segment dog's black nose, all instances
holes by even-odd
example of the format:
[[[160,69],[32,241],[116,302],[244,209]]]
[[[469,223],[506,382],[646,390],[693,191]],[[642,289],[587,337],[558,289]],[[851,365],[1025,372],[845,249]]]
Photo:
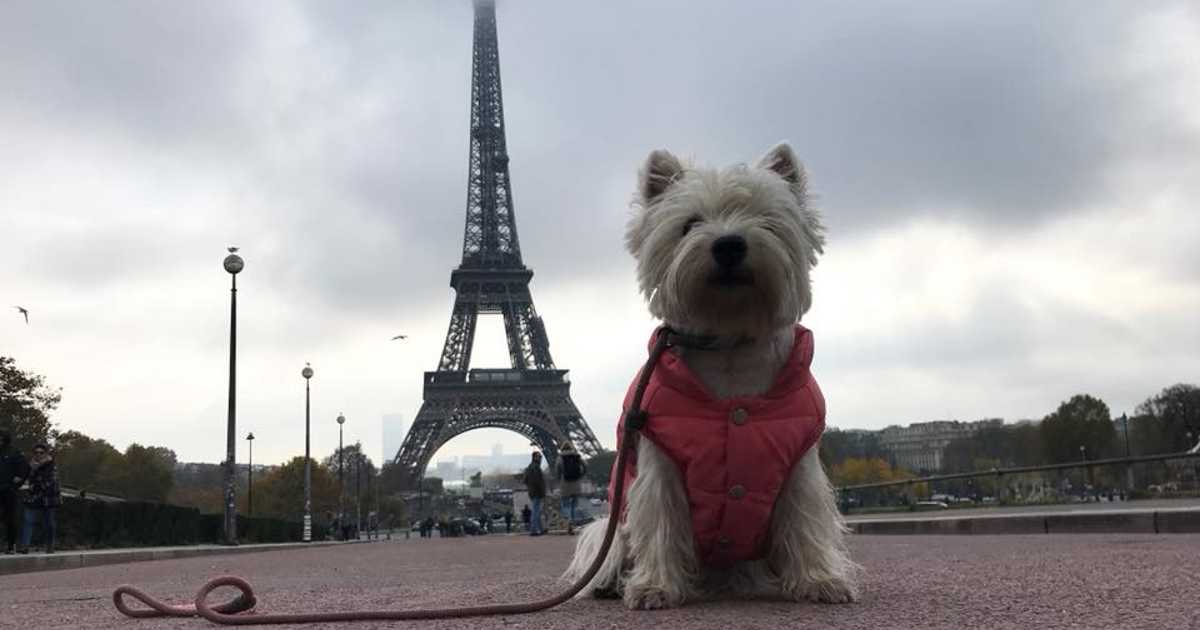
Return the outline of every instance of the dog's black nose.
[[[712,245],[712,255],[719,266],[726,268],[732,268],[738,266],[745,258],[747,251],[747,245],[745,240],[742,236],[734,235],[727,235],[719,238],[714,241]]]

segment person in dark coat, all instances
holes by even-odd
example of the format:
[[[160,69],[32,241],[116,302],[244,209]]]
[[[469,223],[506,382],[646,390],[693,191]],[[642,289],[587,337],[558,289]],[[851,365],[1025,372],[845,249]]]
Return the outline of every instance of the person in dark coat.
[[[504,515],[504,520],[506,529],[506,533],[511,533],[511,527],[513,519],[513,515],[510,509]]]
[[[336,515],[330,515],[330,538],[334,540],[342,540],[342,535],[343,531],[341,522],[342,516],[340,512]]]
[[[327,525],[325,533],[325,540],[336,540],[335,530],[336,532],[336,522],[332,511],[326,511],[324,515],[324,523]]]
[[[541,466],[542,456],[540,452],[534,451],[531,457],[531,463],[524,471],[523,480],[527,488],[531,503],[530,536],[539,536],[543,534],[541,522],[541,505],[546,493],[546,484]]]
[[[0,521],[6,530],[7,544],[5,553],[13,555],[19,534],[18,523],[19,509],[18,490],[29,474],[28,464],[19,451],[12,447],[10,434],[0,431]]]
[[[525,527],[528,532],[530,527],[531,517],[531,512],[530,508],[527,503],[522,509],[522,520]]]
[[[46,444],[38,444],[34,446],[28,479],[29,490],[25,498],[25,514],[20,553],[28,553],[35,524],[40,520],[47,554],[54,553],[56,529],[56,510],[61,504],[61,494],[54,460]]]
[[[557,471],[557,477],[560,483],[560,512],[567,521],[569,535],[573,535],[575,522],[578,496],[580,495],[582,480],[587,470],[581,456],[569,441],[564,441],[560,448],[560,456]]]

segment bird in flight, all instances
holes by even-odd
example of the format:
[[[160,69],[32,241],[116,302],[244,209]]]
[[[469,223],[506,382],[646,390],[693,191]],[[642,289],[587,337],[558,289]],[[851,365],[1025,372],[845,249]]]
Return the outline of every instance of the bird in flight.
[[[29,320],[29,311],[25,308],[21,306],[14,306],[15,309],[19,311],[19,313],[23,315],[26,323],[28,326]]]
[[[397,335],[393,337],[392,336],[392,340],[397,340],[406,339],[408,335]]]

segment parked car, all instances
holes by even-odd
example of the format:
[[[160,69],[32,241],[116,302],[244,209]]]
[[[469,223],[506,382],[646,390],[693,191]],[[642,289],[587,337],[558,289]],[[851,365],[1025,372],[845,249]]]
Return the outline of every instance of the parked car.
[[[948,505],[944,502],[940,501],[920,501],[913,504],[913,509],[918,511],[929,510],[939,510],[948,509]]]
[[[457,517],[449,520],[452,530],[457,526],[463,534],[470,535],[478,535],[484,533],[476,520],[461,517]]]

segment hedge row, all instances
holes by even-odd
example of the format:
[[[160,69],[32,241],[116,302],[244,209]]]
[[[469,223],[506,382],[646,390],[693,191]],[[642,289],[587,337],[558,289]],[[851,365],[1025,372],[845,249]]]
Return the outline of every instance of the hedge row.
[[[167,504],[140,502],[110,502],[64,497],[63,504],[57,511],[58,533],[56,543],[60,548],[103,548],[149,546],[170,546],[217,543],[222,539],[223,519],[222,514],[202,514],[198,509]],[[236,521],[239,541],[245,543],[288,542],[302,540],[302,524],[271,518],[239,516]],[[325,526],[313,523],[313,539],[318,540],[325,538]],[[34,534],[35,543],[41,540],[40,524]]]

